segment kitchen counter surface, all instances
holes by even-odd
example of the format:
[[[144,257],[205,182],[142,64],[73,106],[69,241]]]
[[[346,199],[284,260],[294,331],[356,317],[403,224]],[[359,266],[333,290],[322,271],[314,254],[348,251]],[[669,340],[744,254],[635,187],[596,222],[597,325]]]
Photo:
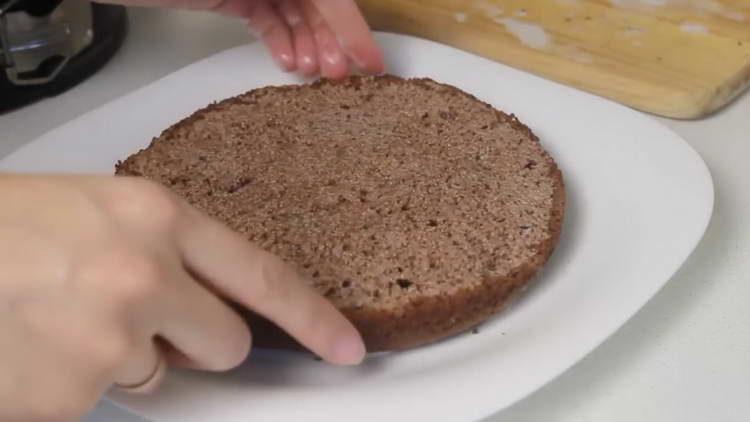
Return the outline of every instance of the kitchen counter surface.
[[[750,172],[746,161],[750,158],[750,97],[749,93],[715,116],[699,121],[659,120],[679,133],[701,154],[711,170],[716,187],[715,214],[705,238],[693,255],[666,287],[617,333],[577,365],[539,391],[508,409],[489,418],[488,422],[563,421],[744,421],[750,413],[750,280]],[[60,96],[0,117],[0,157],[67,121],[206,56],[249,41],[250,37],[240,23],[216,16],[187,12],[133,9],[131,13],[131,31],[123,48],[109,64],[85,83]],[[87,422],[136,422],[142,420],[103,402],[86,418]]]

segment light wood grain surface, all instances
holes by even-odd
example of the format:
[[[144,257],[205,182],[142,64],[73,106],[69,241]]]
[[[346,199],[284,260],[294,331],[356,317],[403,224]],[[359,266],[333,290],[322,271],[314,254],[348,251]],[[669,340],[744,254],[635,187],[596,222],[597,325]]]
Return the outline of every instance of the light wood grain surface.
[[[448,44],[614,100],[644,111],[675,118],[696,118],[705,116],[727,104],[750,84],[750,0],[476,0],[358,0],[372,25],[378,29],[415,35]]]

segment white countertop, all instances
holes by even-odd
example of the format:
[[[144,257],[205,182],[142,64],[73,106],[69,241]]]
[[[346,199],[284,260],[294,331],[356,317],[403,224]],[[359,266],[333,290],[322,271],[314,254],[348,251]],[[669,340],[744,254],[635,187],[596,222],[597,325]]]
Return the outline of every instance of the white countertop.
[[[691,122],[659,119],[684,137],[704,158],[712,172],[716,188],[715,214],[705,239],[682,269],[650,303],[609,340],[562,376],[531,396],[487,420],[492,422],[555,421],[745,421],[750,413],[750,281],[750,204],[750,178],[746,169],[750,153],[750,97],[749,93],[717,115],[704,120]],[[0,157],[56,127],[88,111],[206,56],[246,42],[250,39],[241,23],[215,16],[185,12],[135,9],[131,11],[131,31],[123,48],[107,66],[83,84],[60,96],[0,117]],[[136,422],[141,420],[103,402],[86,420],[90,422]]]

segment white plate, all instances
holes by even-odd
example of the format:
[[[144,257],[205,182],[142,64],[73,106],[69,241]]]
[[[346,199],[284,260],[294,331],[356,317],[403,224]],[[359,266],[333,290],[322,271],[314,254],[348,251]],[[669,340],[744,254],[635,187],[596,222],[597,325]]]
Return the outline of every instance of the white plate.
[[[404,76],[427,76],[459,87],[504,110],[514,112],[537,133],[564,171],[569,201],[562,241],[540,278],[515,307],[481,326],[479,335],[466,334],[416,351],[372,356],[359,368],[336,368],[297,354],[260,351],[242,368],[224,376],[173,372],[158,395],[145,398],[113,396],[114,400],[141,415],[156,421],[276,421],[389,420],[461,421],[476,420],[512,404],[558,376],[613,333],[660,289],[682,264],[700,240],[709,221],[713,206],[713,188],[710,175],[701,158],[678,136],[650,118],[610,102],[436,43],[403,36],[378,34],[394,73]],[[228,97],[258,86],[295,82],[294,76],[279,74],[257,44],[232,49],[190,66],[151,85],[85,115],[48,134],[1,161],[0,170],[111,173],[115,162],[145,145],[164,128],[211,101]]]

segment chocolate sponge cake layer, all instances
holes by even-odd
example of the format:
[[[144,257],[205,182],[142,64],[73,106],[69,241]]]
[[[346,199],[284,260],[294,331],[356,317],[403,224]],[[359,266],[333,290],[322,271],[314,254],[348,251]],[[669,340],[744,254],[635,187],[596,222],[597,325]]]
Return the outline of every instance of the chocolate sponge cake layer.
[[[257,89],[204,108],[166,130],[146,148],[118,164],[116,174],[147,177],[168,187],[194,205],[295,266],[306,275],[312,286],[342,311],[361,332],[370,351],[401,349],[421,345],[466,330],[501,310],[520,292],[551,254],[560,234],[565,204],[564,186],[559,169],[531,131],[516,119],[451,86],[424,79],[407,80],[391,76],[352,77],[344,81]],[[255,345],[288,345],[288,339],[272,325],[251,315]]]

